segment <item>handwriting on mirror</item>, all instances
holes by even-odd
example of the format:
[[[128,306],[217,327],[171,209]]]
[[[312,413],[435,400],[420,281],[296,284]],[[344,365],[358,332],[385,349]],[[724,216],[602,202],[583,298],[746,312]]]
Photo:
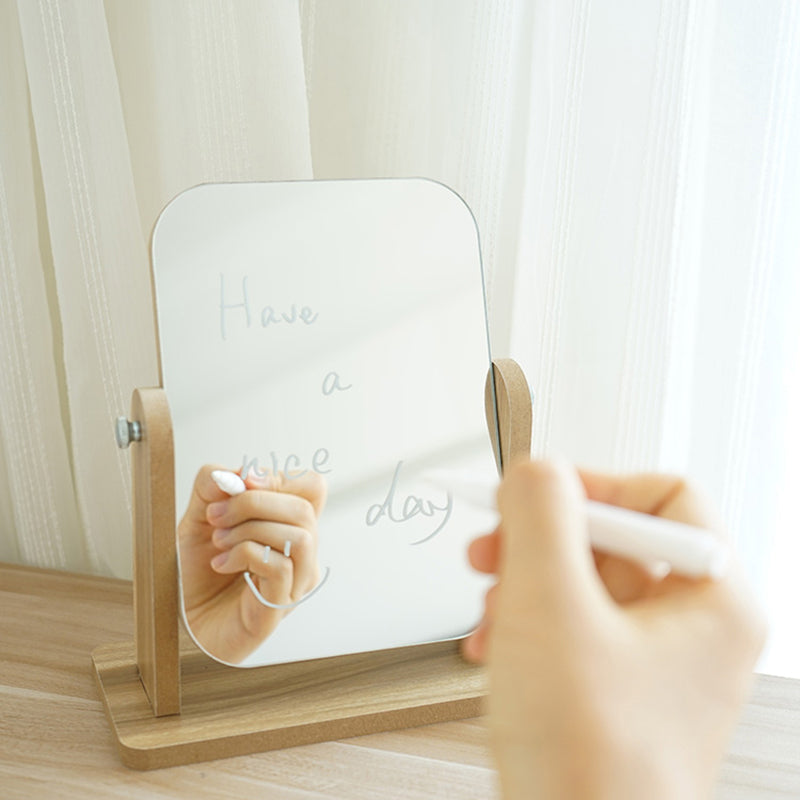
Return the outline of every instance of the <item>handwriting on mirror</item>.
[[[383,519],[396,524],[405,523],[418,516],[436,518],[437,514],[442,518],[430,534],[410,544],[417,545],[429,541],[439,533],[447,523],[451,515],[453,506],[453,496],[448,492],[442,505],[435,503],[431,500],[412,494],[407,494],[401,503],[398,493],[398,485],[404,462],[400,460],[393,473],[389,488],[382,502],[373,504],[367,509],[365,517],[366,524],[371,527],[376,525]],[[249,458],[246,453],[243,457],[240,475],[244,476],[251,474],[261,477],[282,472],[288,481],[299,478],[307,473],[308,469],[299,469],[301,462],[297,454],[288,454],[283,460],[283,466],[281,470],[281,458],[272,450],[269,455],[270,467],[262,468],[258,457]],[[329,474],[333,468],[322,469],[328,462],[331,453],[325,448],[318,448],[311,458],[312,470],[321,474]]]
[[[259,461],[258,457],[248,458],[247,453],[243,457],[240,475],[245,476],[251,473],[262,478],[270,474],[277,474],[282,472],[286,478],[290,480],[300,478],[308,472],[307,468],[300,469],[302,460],[295,454],[288,454],[283,460],[283,464],[281,468],[281,458],[272,450],[269,455],[270,467],[262,468]],[[332,472],[331,468],[325,469],[330,457],[330,453],[325,447],[320,447],[312,453],[311,464],[311,470],[323,475]]]
[[[389,489],[382,503],[375,503],[368,508],[366,514],[366,524],[371,527],[375,525],[384,518],[393,523],[404,523],[420,515],[427,517],[435,517],[437,513],[443,515],[441,520],[430,534],[410,544],[417,545],[430,541],[441,531],[449,520],[454,500],[448,491],[444,505],[438,505],[432,501],[408,493],[400,506],[397,496],[397,487],[404,461],[400,460],[395,468]],[[279,610],[289,610],[298,606],[317,594],[327,581],[330,575],[330,567],[326,567],[322,580],[310,591],[298,600],[287,604],[274,603],[265,599],[254,582],[248,571],[244,573],[244,579],[254,596],[262,605]],[[282,473],[289,480],[296,479],[307,473],[307,469],[299,469],[301,461],[296,454],[288,454],[284,460]],[[270,474],[270,470],[261,468],[258,457],[249,458],[245,453],[242,462],[241,475],[245,477],[250,474],[262,477]],[[312,456],[312,466],[316,472],[330,473],[330,469],[322,471],[318,467],[327,463],[330,454],[326,448],[318,448]],[[273,450],[270,454],[273,475],[279,473],[280,460]],[[284,555],[289,556],[291,543],[287,540],[285,544]],[[270,551],[270,547],[266,547],[265,563]]]
[[[219,293],[219,321],[221,338],[226,341],[229,330],[259,326],[264,329],[277,325],[313,325],[320,315],[308,306],[299,307],[293,302],[287,310],[279,310],[269,304],[259,307],[253,304],[249,295],[248,275],[241,277],[241,292],[226,287],[225,275],[220,272]],[[428,542],[441,532],[451,516],[453,505],[452,495],[448,492],[444,501],[439,503],[414,494],[407,494],[401,499],[398,485],[404,464],[402,460],[397,463],[387,492],[382,502],[372,504],[366,511],[365,519],[367,526],[374,527],[382,521],[400,525],[419,517],[430,517],[435,526],[431,532],[410,544],[417,545]],[[282,473],[288,481],[299,478],[308,472],[295,452],[282,456],[271,450],[268,458],[269,466],[262,467],[257,457],[243,456],[240,475],[253,474],[261,477]],[[263,598],[249,574],[245,572],[245,579],[256,598],[264,605],[287,610],[308,600],[320,590],[329,577],[330,569],[326,568],[324,577],[315,588],[299,600],[290,604],[273,604]],[[347,392],[353,388],[353,383],[345,383],[339,372],[331,370],[324,376],[321,386],[323,396],[329,397],[336,393]],[[331,473],[330,452],[321,446],[312,453],[310,461],[312,471],[324,475]]]
[[[452,495],[448,491],[444,505],[438,505],[430,501],[412,494],[407,495],[400,506],[396,498],[398,481],[404,461],[400,461],[395,469],[389,489],[382,503],[376,503],[370,506],[366,513],[366,524],[373,527],[384,517],[394,523],[405,523],[420,514],[427,517],[435,517],[438,513],[443,515],[441,521],[433,531],[423,538],[410,544],[415,545],[422,544],[430,540],[441,531],[449,519],[452,511],[453,501]]]
[[[228,315],[231,314],[231,323],[242,325],[246,328],[250,328],[253,323],[253,309],[248,292],[248,275],[242,276],[240,296],[232,298],[240,302],[228,302],[224,273],[220,273],[219,310],[220,316],[220,335],[223,340],[227,340],[228,326]],[[269,305],[265,305],[260,308],[256,307],[258,322],[262,328],[267,328],[272,325],[284,324],[293,325],[301,322],[306,325],[312,325],[320,315],[308,306],[303,306],[298,309],[297,305],[293,303],[288,310],[280,311]]]
[[[327,374],[323,380],[322,387],[322,391],[323,395],[328,396],[332,395],[334,391],[339,391],[343,392],[352,388],[352,384],[344,385],[341,384],[341,379],[338,373],[334,371]]]

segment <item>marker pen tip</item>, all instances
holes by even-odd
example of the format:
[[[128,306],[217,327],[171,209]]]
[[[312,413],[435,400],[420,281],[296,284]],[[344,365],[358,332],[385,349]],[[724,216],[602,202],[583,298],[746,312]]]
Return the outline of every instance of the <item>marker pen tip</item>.
[[[211,474],[211,478],[220,489],[228,495],[233,496],[243,493],[246,489],[246,485],[240,476],[233,472],[224,470],[214,470]]]

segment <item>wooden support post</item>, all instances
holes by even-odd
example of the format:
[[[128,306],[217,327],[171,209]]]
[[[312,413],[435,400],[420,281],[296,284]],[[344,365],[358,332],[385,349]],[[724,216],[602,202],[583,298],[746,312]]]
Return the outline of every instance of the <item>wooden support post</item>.
[[[515,461],[530,458],[532,427],[532,402],[530,389],[521,367],[513,359],[495,359],[487,377],[485,389],[485,413],[499,472],[503,473],[504,468]]]
[[[165,392],[158,387],[134,390],[131,406],[131,420],[139,423],[142,438],[132,444],[133,500],[133,569],[136,658],[141,679],[156,717],[180,713],[180,669],[178,629],[179,609],[174,486],[174,452],[171,420]]]

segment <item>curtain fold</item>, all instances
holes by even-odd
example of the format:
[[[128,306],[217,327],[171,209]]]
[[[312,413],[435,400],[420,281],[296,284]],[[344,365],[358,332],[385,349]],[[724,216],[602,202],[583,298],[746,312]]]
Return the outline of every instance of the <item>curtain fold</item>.
[[[319,0],[105,0],[0,0],[0,558],[63,568],[130,575],[128,454],[115,449],[111,421],[127,411],[132,388],[158,383],[158,370],[147,249],[156,215],[175,195],[198,182],[421,175],[444,182],[461,194],[476,214],[482,241],[494,354],[519,359],[535,390],[534,453],[558,453],[598,468],[674,470],[693,476],[715,499],[776,624],[775,657],[800,665],[781,606],[797,593],[787,565],[800,556],[791,501],[800,473],[800,314],[800,146],[800,11],[794,0],[768,4],[690,0],[411,0],[401,3]]]
[[[129,144],[133,176],[146,241],[161,209],[180,192],[199,183],[250,180],[306,179],[313,177],[300,19],[297,3],[280,0],[174,0],[170,2],[106,0],[108,23]]]
[[[125,128],[103,6],[100,1],[76,3],[40,0],[18,4],[29,92],[42,176],[60,313],[71,431],[71,449],[76,491],[91,568],[125,574],[130,572],[130,536],[119,541],[131,509],[128,454],[118,450],[113,437],[113,418],[128,409],[131,388],[157,384],[155,343],[145,242],[141,238]]]
[[[79,519],[58,380],[55,346],[60,336],[48,298],[44,265],[49,258],[46,239],[39,227],[48,223],[39,217],[34,189],[36,153],[30,115],[25,64],[16,5],[0,2],[0,129],[0,550],[3,558],[52,568],[93,569],[97,566],[86,545]]]

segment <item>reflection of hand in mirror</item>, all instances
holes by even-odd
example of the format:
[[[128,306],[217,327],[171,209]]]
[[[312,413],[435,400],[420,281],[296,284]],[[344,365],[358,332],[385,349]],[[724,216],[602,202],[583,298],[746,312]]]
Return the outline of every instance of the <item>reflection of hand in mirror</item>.
[[[187,510],[178,527],[178,534],[184,607],[188,624],[196,640],[213,656],[229,663],[238,663],[257,648],[275,629],[288,610],[267,607],[254,596],[244,579],[245,570],[251,574],[264,599],[272,603],[282,605],[297,602],[317,585],[320,573],[317,557],[317,522],[325,502],[326,488],[323,476],[311,471],[288,479],[282,475],[248,475],[244,483],[249,491],[231,497],[217,486],[210,474],[220,467],[204,466],[197,475]]]

